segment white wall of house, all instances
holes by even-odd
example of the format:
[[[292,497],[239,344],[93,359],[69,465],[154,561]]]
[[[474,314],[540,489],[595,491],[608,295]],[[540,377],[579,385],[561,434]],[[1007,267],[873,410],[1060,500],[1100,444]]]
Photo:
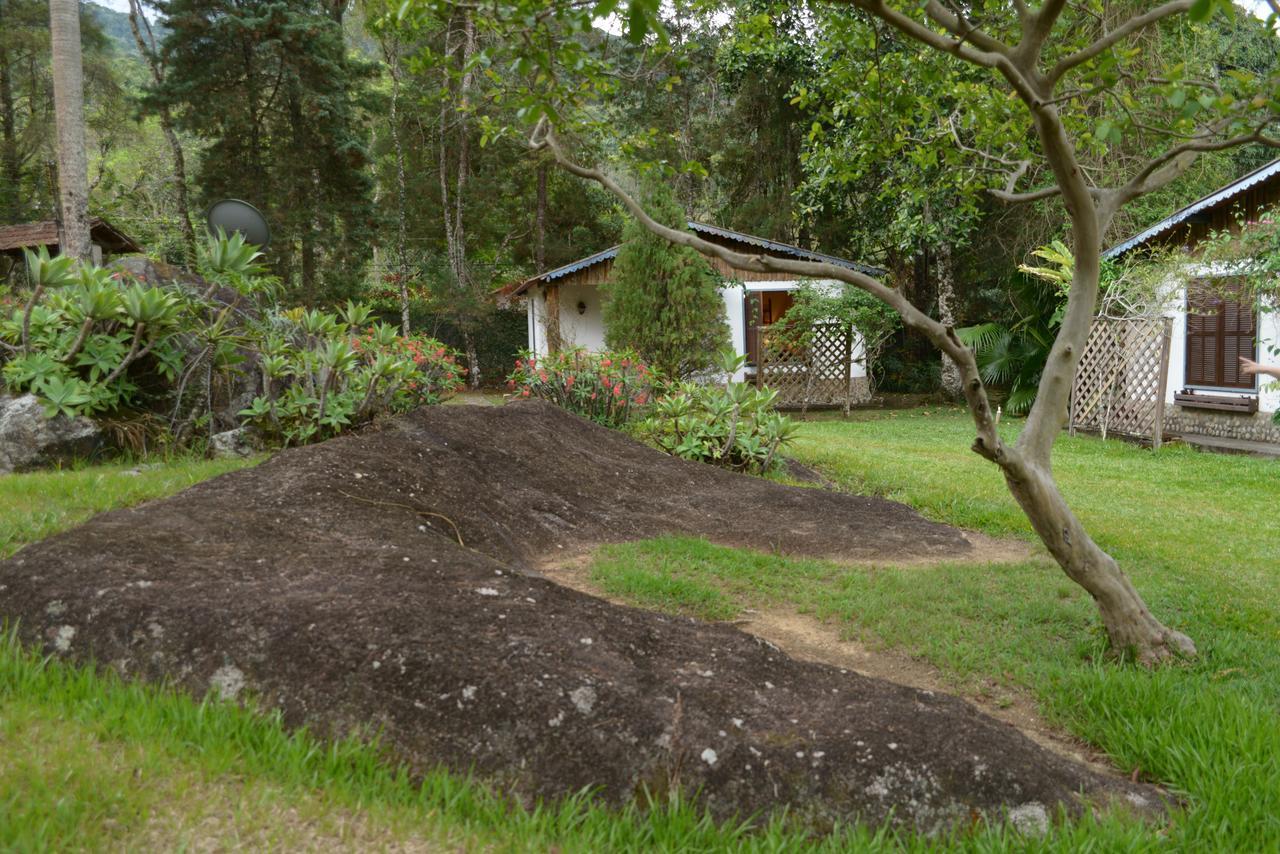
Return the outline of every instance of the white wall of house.
[[[1165,403],[1173,404],[1175,394],[1185,389],[1186,331],[1187,320],[1185,279],[1180,277],[1178,281],[1170,284],[1164,315],[1172,319],[1169,365],[1165,394]],[[1275,364],[1280,358],[1271,353],[1270,347],[1280,347],[1280,311],[1261,311],[1258,316],[1258,361]],[[1280,409],[1280,383],[1269,382],[1269,378],[1261,377],[1257,384],[1260,412],[1273,412]],[[1199,268],[1189,271],[1187,278],[1230,274],[1227,270],[1208,270]],[[1222,392],[1226,394],[1244,394],[1244,390],[1233,389]]]
[[[605,349],[605,330],[602,313],[601,293],[598,287],[590,285],[561,285],[559,298],[561,330],[562,339],[568,347],[583,347],[591,352]],[[526,299],[529,329],[529,349],[539,356],[547,355],[546,318],[546,297],[545,288],[537,287],[528,291]],[[585,309],[579,312],[580,302]]]
[[[568,347],[583,347],[590,351],[605,349],[605,328],[602,313],[601,294],[598,287],[591,285],[561,286],[560,293],[561,335]],[[745,292],[796,290],[799,286],[799,281],[766,281],[733,284],[720,289],[724,304],[724,318],[729,328],[731,344],[740,356],[747,352],[745,318],[743,300]],[[527,308],[529,348],[539,356],[546,356],[546,288],[536,287],[527,292]],[[863,349],[860,341],[854,344],[852,376],[856,379],[867,376],[862,361]],[[841,286],[836,282],[819,282],[818,286],[835,290]],[[745,373],[741,370],[734,380],[742,381]],[[581,301],[586,311],[579,315],[578,306]]]

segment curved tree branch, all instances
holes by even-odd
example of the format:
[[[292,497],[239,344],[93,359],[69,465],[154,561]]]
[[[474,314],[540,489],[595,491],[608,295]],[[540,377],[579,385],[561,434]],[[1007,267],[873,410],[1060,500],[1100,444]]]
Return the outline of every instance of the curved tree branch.
[[[986,52],[1007,55],[1011,52],[1009,46],[981,30],[974,24],[964,19],[959,13],[946,8],[937,0],[928,0],[924,7],[927,16],[957,38],[972,44]]]
[[[1272,147],[1280,147],[1280,139],[1268,136],[1260,128],[1250,133],[1214,139],[1207,136],[1180,144],[1151,159],[1138,170],[1128,182],[1114,191],[1117,207],[1137,197],[1161,188],[1187,171],[1201,153],[1227,149],[1252,142]]]
[[[1138,31],[1169,17],[1186,12],[1191,8],[1194,0],[1172,0],[1141,15],[1134,16],[1086,47],[1069,55],[1058,61],[1048,73],[1047,78],[1051,85],[1056,84],[1066,72],[1094,58]]]

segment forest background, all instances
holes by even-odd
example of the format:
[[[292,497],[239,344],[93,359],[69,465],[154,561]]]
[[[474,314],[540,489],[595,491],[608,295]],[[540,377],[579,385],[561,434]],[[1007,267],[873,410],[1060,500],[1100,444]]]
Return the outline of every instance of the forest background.
[[[520,124],[504,93],[506,69],[477,65],[485,37],[465,16],[407,23],[381,0],[278,0],[118,2],[128,12],[81,4],[91,215],[104,217],[159,257],[177,264],[191,259],[188,222],[199,232],[203,209],[221,197],[244,198],[266,213],[274,235],[267,259],[290,302],[324,306],[362,298],[411,327],[468,351],[486,383],[500,380],[525,335],[524,312],[497,308],[489,294],[501,285],[606,248],[619,240],[626,217],[609,194],[558,169],[517,135],[491,135],[487,129]],[[597,105],[596,158],[631,181],[642,164],[663,169],[689,218],[882,266],[917,305],[935,313],[940,296],[956,324],[1017,323],[1048,285],[1017,271],[1033,250],[1065,236],[1066,220],[1057,199],[1010,208],[981,192],[984,177],[960,166],[964,81],[940,74],[909,79],[903,64],[920,69],[919,51],[849,9],[752,1],[729,4],[679,1],[661,8],[670,41],[635,45],[603,29],[571,35],[590,50],[611,53],[622,78]],[[0,0],[0,225],[55,218],[56,186],[48,5],[37,0]],[[1217,76],[1238,68],[1266,75],[1277,66],[1277,41],[1255,17],[1239,14],[1153,27],[1143,48],[1154,68],[1174,57],[1192,75]],[[1263,148],[1204,154],[1182,180],[1129,206],[1112,226],[1112,239],[1125,236],[1272,158]],[[927,343],[902,330],[881,354],[882,390],[927,392],[938,389],[940,361]],[[1100,185],[1150,156],[1142,134],[1119,134],[1101,119],[1083,159]],[[852,29],[861,34],[858,56],[847,50]]]

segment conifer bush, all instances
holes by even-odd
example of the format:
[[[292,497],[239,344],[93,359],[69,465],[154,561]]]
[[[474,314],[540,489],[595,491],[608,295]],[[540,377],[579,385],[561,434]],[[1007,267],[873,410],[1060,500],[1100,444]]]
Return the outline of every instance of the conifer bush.
[[[611,281],[601,286],[604,293],[603,316],[609,350],[632,350],[662,375],[674,379],[684,379],[714,366],[717,352],[728,343],[729,335],[724,316],[724,302],[719,290],[722,280],[709,261],[695,250],[668,243],[632,220],[624,229],[622,246],[614,263]],[[668,187],[651,178],[645,185],[646,209],[659,221],[678,227],[684,224],[685,216]]]

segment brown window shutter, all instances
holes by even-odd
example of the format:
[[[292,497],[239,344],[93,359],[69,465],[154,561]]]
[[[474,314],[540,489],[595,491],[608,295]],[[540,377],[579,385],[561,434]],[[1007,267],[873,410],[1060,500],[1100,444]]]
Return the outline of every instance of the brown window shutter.
[[[1216,377],[1218,344],[1217,328],[1218,322],[1217,300],[1212,293],[1205,291],[1201,282],[1192,282],[1188,289],[1186,328],[1186,353],[1185,384],[1193,386],[1212,386]]]
[[[1242,375],[1239,370],[1239,358],[1244,357],[1251,359],[1255,358],[1256,316],[1252,305],[1242,301],[1226,300],[1223,306],[1223,386],[1253,389],[1255,384],[1251,376]]]
[[[1190,283],[1188,290],[1187,309],[1185,385],[1224,388],[1254,389],[1254,380],[1239,373],[1239,357],[1255,357],[1256,313],[1247,296],[1242,300],[1230,299],[1231,291],[1240,292],[1243,283],[1218,281],[1211,284],[1203,281]]]

